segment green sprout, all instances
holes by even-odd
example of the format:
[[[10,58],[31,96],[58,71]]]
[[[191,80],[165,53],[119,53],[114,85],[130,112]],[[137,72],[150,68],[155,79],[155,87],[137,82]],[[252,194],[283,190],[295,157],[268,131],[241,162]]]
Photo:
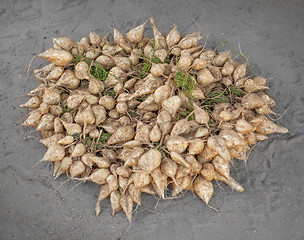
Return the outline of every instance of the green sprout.
[[[241,97],[245,95],[245,92],[241,89],[233,85],[232,86],[228,88],[228,91],[232,93],[230,94],[233,94],[239,97]]]
[[[129,110],[128,114],[131,118],[135,118],[139,116],[136,112],[130,111]]]
[[[230,102],[230,101],[229,97],[225,94],[227,92],[222,92],[218,90],[213,90],[206,94],[207,101],[205,101],[206,105],[211,105],[219,103],[226,103]]]
[[[161,143],[157,142],[154,142],[153,145],[158,151],[162,151],[161,145],[160,147],[159,144]]]
[[[105,95],[106,95],[110,96],[114,98],[116,95],[116,94],[113,88],[108,89],[105,93]]]
[[[105,81],[106,77],[107,79],[108,73],[104,68],[103,68],[99,65],[94,66],[93,64],[90,68],[90,74],[101,81]]]
[[[203,109],[207,111],[208,113],[212,113],[213,112],[213,108],[216,104],[221,103],[228,103],[230,102],[230,98],[224,94],[225,93],[218,90],[213,90],[206,94],[206,99],[202,104]]]
[[[67,112],[71,112],[74,110],[72,109],[71,109],[66,106],[65,105],[62,109],[62,114],[66,113]]]
[[[72,136],[74,139],[74,140],[78,141],[80,138],[80,133],[74,133],[76,134],[72,134]]]
[[[177,87],[181,88],[181,89],[184,93],[189,96],[191,100],[193,100],[192,91],[196,87],[196,83],[194,77],[192,76],[188,73],[181,71],[177,71],[175,74],[174,80],[177,86]]]
[[[102,148],[104,143],[106,143],[106,141],[110,138],[111,134],[106,132],[102,132],[99,138],[98,142],[95,147],[98,148]],[[93,146],[94,141],[93,138],[87,137],[84,139],[84,143],[89,147]]]
[[[103,143],[104,143],[109,139],[112,134],[111,133],[103,132],[101,133],[103,134],[101,134],[98,142]]]
[[[190,115],[188,118],[188,122],[189,121],[195,120],[195,119],[194,115]]]
[[[75,65],[79,63],[79,62],[85,57],[79,54],[74,54],[73,56],[74,60],[73,61]]]
[[[233,85],[222,91],[218,90],[213,90],[209,92],[205,95],[206,99],[202,104],[202,106],[207,112],[212,113],[213,109],[214,106],[219,103],[229,103],[231,102],[230,95],[234,95],[238,97],[240,97],[244,96],[245,92],[241,89]]]
[[[208,112],[210,114],[212,114],[212,107],[211,107],[207,105],[204,105],[202,106],[204,110]]]
[[[94,61],[89,59],[83,59],[83,61],[87,63],[90,67],[90,74],[97,79],[101,81],[105,81],[109,73],[109,72],[104,69],[99,62]]]
[[[185,111],[180,111],[179,113],[180,117],[184,119],[184,118],[188,117],[187,119],[188,121],[195,120],[194,113],[193,115],[193,110],[187,110]]]
[[[142,66],[142,71],[145,73],[149,73],[151,69],[152,65],[151,62],[147,61],[146,60]]]
[[[91,147],[93,142],[93,139],[89,137],[86,137],[84,141],[85,141],[86,145],[88,145],[88,147]]]
[[[150,60],[151,60],[151,62],[158,64],[164,63],[157,57],[156,56],[152,56]]]
[[[211,118],[208,123],[210,125],[216,124],[215,123]]]
[[[139,67],[133,67],[132,65],[132,69],[138,73],[138,77],[142,79],[144,79],[150,72],[151,66],[152,68],[152,63],[149,61],[145,59],[143,63],[136,65]]]
[[[150,95],[147,94],[143,95],[139,97],[138,97],[135,99],[142,102],[145,101],[148,97]]]
[[[104,145],[108,140],[112,134],[106,132],[102,132],[98,141],[98,142],[95,147],[98,149],[103,148]]]

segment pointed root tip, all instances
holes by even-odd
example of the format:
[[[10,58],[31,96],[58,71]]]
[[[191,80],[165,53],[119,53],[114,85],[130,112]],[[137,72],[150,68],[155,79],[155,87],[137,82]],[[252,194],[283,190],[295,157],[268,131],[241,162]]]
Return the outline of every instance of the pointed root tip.
[[[129,222],[131,223],[132,221],[132,214],[128,214],[126,215]]]
[[[281,133],[288,133],[289,131],[287,128],[283,127]]]
[[[211,206],[207,203],[207,206],[213,210],[216,210],[214,211],[219,212],[219,210],[218,209]]]
[[[95,213],[97,217],[100,213],[101,211],[101,209],[99,201],[96,203],[95,209]]]

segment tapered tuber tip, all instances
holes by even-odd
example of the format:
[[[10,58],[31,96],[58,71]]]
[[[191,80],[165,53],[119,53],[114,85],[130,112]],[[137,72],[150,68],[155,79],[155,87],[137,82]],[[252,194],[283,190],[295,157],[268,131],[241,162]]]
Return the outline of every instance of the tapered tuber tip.
[[[99,200],[96,204],[95,209],[96,216],[98,216],[99,215],[101,211],[100,203]]]

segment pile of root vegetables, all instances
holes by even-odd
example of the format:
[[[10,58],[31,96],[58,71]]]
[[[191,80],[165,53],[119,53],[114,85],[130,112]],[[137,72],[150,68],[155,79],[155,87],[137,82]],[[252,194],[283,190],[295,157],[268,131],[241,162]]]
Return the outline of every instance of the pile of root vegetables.
[[[119,210],[124,211],[130,222],[132,218],[133,202],[141,206],[141,194],[145,193],[159,196],[164,199],[178,196],[185,191],[195,192],[208,206],[214,190],[214,181],[221,181],[238,191],[244,191],[243,187],[230,176],[230,166],[233,159],[247,160],[249,150],[259,141],[266,140],[269,134],[276,132],[287,133],[288,129],[277,125],[269,119],[268,115],[273,113],[272,108],[276,103],[266,92],[267,79],[263,77],[247,76],[247,64],[236,61],[229,51],[217,52],[206,48],[199,44],[202,38],[198,32],[182,36],[175,26],[166,36],[161,33],[152,18],[150,20],[154,35],[151,39],[144,35],[145,23],[129,31],[124,35],[114,28],[114,42],[108,35],[101,37],[93,32],[76,43],[67,37],[53,38],[53,47],[37,56],[52,62],[39,70],[34,70],[34,75],[40,85],[28,94],[32,98],[22,105],[31,111],[22,125],[33,127],[42,134],[41,141],[48,149],[41,161],[53,162],[55,180],[61,175],[84,182],[90,181],[100,185],[100,191],[95,210],[97,215],[101,212],[100,202],[109,196],[114,215]]]

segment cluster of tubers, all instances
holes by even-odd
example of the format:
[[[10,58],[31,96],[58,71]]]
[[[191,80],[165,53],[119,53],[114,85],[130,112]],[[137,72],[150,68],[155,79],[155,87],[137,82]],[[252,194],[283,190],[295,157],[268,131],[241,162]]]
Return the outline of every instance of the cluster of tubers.
[[[105,198],[110,197],[113,214],[122,209],[130,222],[132,218],[133,202],[141,206],[141,194],[146,193],[165,198],[169,195],[176,196],[187,189],[194,192],[208,205],[214,191],[212,181],[222,181],[237,191],[244,191],[243,187],[232,178],[229,171],[232,158],[246,161],[249,149],[259,141],[268,139],[267,135],[275,132],[284,133],[289,132],[286,128],[277,125],[267,117],[276,102],[266,93],[267,78],[246,76],[247,64],[237,62],[229,51],[217,53],[198,44],[202,38],[198,32],[182,36],[175,26],[165,37],[150,18],[154,35],[151,40],[144,35],[145,23],[127,32],[125,36],[114,28],[114,42],[111,42],[109,36],[100,37],[94,31],[76,43],[67,37],[53,38],[53,47],[38,55],[52,63],[33,72],[40,85],[28,94],[32,98],[22,105],[31,111],[22,125],[36,128],[43,138],[39,141],[49,148],[41,161],[53,162],[55,179],[64,174],[71,178],[81,181],[91,181],[100,185],[100,191],[95,210],[97,215],[101,212],[100,202]]]

